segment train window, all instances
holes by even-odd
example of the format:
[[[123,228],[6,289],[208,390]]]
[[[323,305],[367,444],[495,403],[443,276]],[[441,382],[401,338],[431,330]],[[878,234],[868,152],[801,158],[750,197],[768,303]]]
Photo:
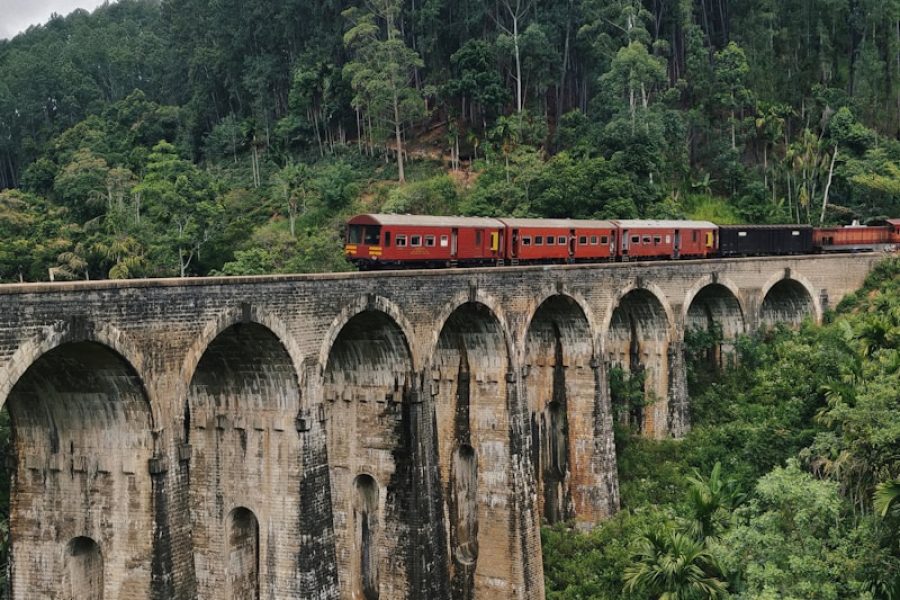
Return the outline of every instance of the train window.
[[[358,225],[350,225],[348,228],[348,235],[347,239],[348,243],[353,244],[359,244],[362,240],[362,226]]]
[[[535,236],[535,245],[539,246],[542,245],[543,245],[543,236]]]
[[[522,246],[530,246],[531,244],[531,237],[529,236],[526,236],[522,237],[521,242]]]
[[[650,244],[651,240],[650,236],[643,236],[643,240],[642,243],[645,244]]]
[[[475,235],[475,246],[479,248],[482,244],[482,234],[481,230],[476,230]]]
[[[580,236],[579,239],[579,244],[582,245],[587,245],[587,236]]]
[[[596,236],[591,236],[591,242],[590,240],[591,245],[597,245],[598,243],[598,237]]]
[[[365,228],[364,239],[364,244],[369,245],[378,245],[380,241],[380,227],[376,226],[368,226]]]
[[[605,246],[608,242],[608,236],[601,236],[600,239],[600,244]],[[596,244],[596,238],[595,238],[591,241]]]
[[[384,246],[390,246],[391,237],[391,233],[389,232],[385,232],[384,237]]]
[[[639,244],[640,242],[640,236],[631,236],[631,243],[634,244]]]
[[[665,243],[668,244],[672,243],[671,242],[671,237],[670,235],[666,235],[665,239]]]
[[[449,239],[447,235],[441,235],[440,238],[440,247],[445,248],[449,245]]]
[[[547,236],[546,239],[546,244],[549,245],[554,245],[555,243],[555,237],[553,236]]]
[[[661,236],[654,236],[653,240],[654,244],[660,244],[661,242]]]
[[[410,246],[413,247],[417,247],[421,246],[421,236],[417,235],[414,235],[410,236]]]
[[[692,240],[693,242],[697,242],[698,238],[698,233],[695,229],[692,233]]]
[[[434,247],[435,245],[435,236],[431,235],[424,237],[426,247]]]
[[[407,245],[407,236],[405,235],[396,235],[395,240],[396,247],[406,247]]]
[[[557,239],[557,244],[561,245],[565,245],[566,243],[566,238],[563,236],[559,236]]]
[[[800,234],[801,233],[797,230],[793,230],[791,233],[792,236],[799,236]]]

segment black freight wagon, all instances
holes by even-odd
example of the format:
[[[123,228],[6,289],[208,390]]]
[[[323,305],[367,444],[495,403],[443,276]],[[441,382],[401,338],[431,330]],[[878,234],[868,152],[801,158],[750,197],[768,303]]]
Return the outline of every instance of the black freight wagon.
[[[808,254],[813,252],[813,229],[811,225],[791,224],[787,225],[745,225],[719,226],[719,255],[724,256],[784,255],[791,254]]]

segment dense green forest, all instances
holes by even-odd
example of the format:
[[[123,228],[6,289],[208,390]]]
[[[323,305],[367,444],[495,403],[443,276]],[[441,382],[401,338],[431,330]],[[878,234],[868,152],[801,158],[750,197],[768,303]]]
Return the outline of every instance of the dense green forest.
[[[695,331],[689,343],[693,429],[683,440],[655,441],[641,438],[624,427],[616,431],[623,510],[590,533],[576,533],[561,525],[543,530],[543,550],[548,600],[695,600],[721,598],[765,600],[900,599],[900,329],[900,258],[881,263],[861,291],[845,299],[825,326],[806,325],[799,331],[779,329],[744,338],[737,345],[738,365],[722,372],[708,367],[708,349],[717,336]]]
[[[728,222],[873,220],[900,214],[900,0],[360,0],[356,2],[293,0],[123,0],[89,13],[77,11],[0,43],[0,191],[0,281],[249,273],[346,269],[339,243],[341,219],[355,211],[377,211],[589,217],[693,216]]]

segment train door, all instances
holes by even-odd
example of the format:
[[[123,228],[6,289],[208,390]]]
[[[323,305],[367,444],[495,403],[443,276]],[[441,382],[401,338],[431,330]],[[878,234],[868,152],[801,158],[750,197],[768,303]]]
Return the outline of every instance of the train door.
[[[674,232],[674,239],[673,258],[677,259],[680,257],[681,243],[681,232],[678,228]]]
[[[576,250],[576,233],[574,229],[571,229],[569,233],[569,258],[570,260],[574,258]]]
[[[458,251],[458,228],[453,228],[451,234],[451,242],[450,255],[452,259],[456,259]]]
[[[512,229],[511,248],[511,258],[518,258],[519,233],[519,229]]]
[[[627,258],[628,254],[629,244],[629,230],[623,229],[621,232],[621,249],[622,249],[621,253],[623,258]]]

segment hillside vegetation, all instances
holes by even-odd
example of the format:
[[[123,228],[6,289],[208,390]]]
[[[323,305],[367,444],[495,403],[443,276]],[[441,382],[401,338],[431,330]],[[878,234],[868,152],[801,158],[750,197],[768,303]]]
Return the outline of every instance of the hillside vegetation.
[[[800,331],[780,329],[744,339],[738,344],[739,365],[724,372],[710,371],[705,361],[710,337],[692,335],[690,373],[694,428],[683,441],[644,440],[624,428],[616,432],[623,511],[590,533],[581,535],[561,525],[543,531],[543,550],[548,600],[754,599],[827,600],[867,599],[896,600],[900,597],[900,335],[900,259],[884,261],[860,291],[845,300],[826,326],[805,325]]]
[[[900,0],[359,0],[351,3],[328,0],[123,0],[89,13],[77,11],[0,43],[0,191],[0,281],[268,272],[346,269],[339,242],[341,220],[355,210],[563,217],[703,217],[721,222],[754,221],[845,222],[900,215]]]

